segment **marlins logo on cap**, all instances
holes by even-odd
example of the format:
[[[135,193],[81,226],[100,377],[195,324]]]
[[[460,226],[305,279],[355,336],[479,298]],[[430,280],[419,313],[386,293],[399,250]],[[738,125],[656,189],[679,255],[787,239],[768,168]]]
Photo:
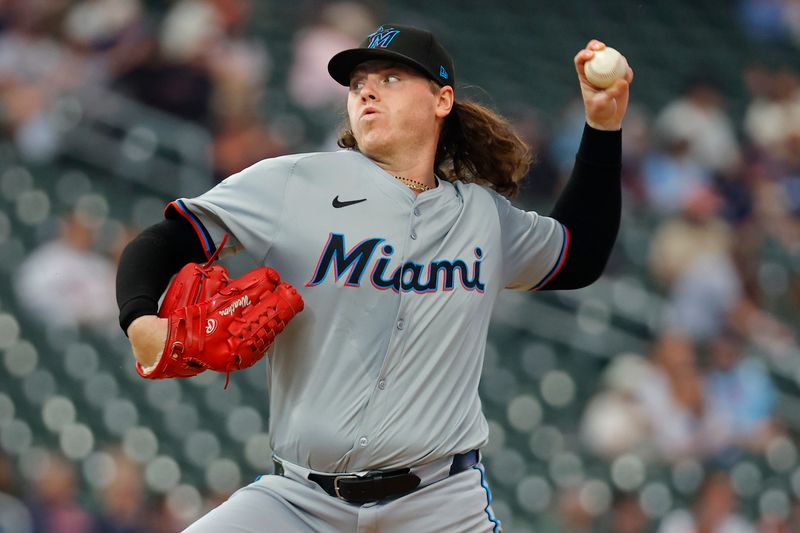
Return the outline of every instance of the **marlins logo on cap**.
[[[411,27],[392,24],[385,24],[378,27],[376,31],[368,35],[358,47],[340,52],[333,56],[328,65],[329,74],[339,83],[345,86],[349,85],[350,74],[361,62],[380,59],[394,61],[413,67],[442,86],[455,86],[453,61],[450,55],[435,38],[431,32]]]
[[[373,49],[374,48],[387,48],[392,41],[401,31],[394,28],[385,29],[384,26],[380,26],[377,31],[368,36],[369,42],[367,48]]]

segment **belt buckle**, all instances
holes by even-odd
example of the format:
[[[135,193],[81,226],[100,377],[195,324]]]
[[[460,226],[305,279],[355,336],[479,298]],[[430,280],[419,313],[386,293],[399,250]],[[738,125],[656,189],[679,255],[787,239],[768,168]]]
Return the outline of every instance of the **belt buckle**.
[[[347,501],[340,493],[339,482],[343,479],[359,479],[360,476],[353,474],[348,474],[344,475],[339,475],[335,477],[333,481],[334,489],[335,494],[337,498]]]

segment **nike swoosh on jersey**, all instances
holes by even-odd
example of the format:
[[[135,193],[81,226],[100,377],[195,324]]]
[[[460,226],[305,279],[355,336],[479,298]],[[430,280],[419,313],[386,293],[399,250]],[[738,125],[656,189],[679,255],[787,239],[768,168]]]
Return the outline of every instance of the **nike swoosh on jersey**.
[[[366,198],[356,200],[346,201],[340,201],[338,195],[332,200],[332,206],[335,208],[340,208],[345,207],[356,204],[366,201]]]

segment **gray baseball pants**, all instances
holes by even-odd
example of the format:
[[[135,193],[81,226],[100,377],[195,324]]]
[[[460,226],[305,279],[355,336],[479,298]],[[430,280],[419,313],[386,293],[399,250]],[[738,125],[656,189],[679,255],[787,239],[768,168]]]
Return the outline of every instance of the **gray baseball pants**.
[[[309,470],[284,462],[285,476],[265,475],[234,493],[228,500],[187,528],[184,533],[270,533],[274,532],[365,533],[405,533],[409,532],[430,533],[452,533],[501,532],[500,522],[495,517],[490,505],[491,497],[482,463],[459,473],[426,485],[425,475],[421,475],[423,486],[411,493],[395,499],[362,505],[354,505],[329,495],[314,482],[307,479]],[[441,473],[426,472],[428,479],[441,477]]]

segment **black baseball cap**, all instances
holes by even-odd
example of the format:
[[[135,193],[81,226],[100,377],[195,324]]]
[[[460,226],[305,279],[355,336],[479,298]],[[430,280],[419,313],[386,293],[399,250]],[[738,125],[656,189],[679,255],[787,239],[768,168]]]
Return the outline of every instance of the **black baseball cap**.
[[[455,86],[454,68],[452,58],[436,39],[431,32],[412,27],[393,24],[384,24],[371,34],[356,48],[345,50],[334,55],[328,63],[328,71],[334,80],[345,86],[349,85],[351,72],[362,62],[376,59],[393,60],[410,66],[420,71],[442,86]]]

